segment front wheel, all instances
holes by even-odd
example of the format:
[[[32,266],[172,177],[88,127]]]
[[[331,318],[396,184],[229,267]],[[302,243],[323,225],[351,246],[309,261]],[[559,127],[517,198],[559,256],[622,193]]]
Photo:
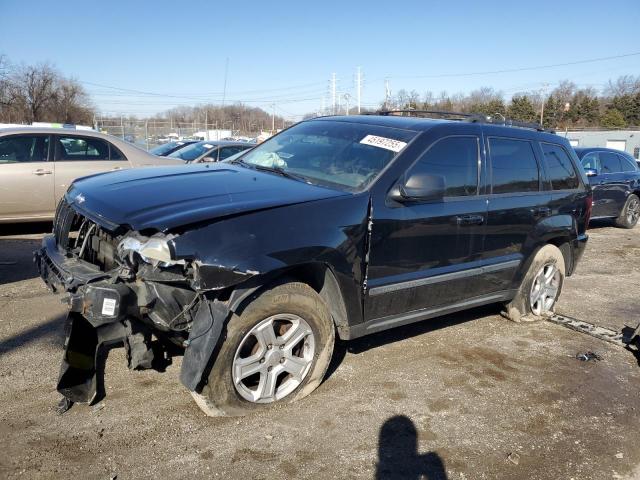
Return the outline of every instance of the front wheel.
[[[210,416],[229,415],[243,415],[256,410],[267,408],[274,404],[288,403],[302,398],[310,393],[320,384],[329,365],[335,340],[334,326],[329,311],[321,297],[305,283],[289,282],[270,287],[253,299],[239,315],[234,314],[228,322],[226,336],[202,392],[192,394],[202,410]]]
[[[503,315],[507,318],[516,322],[538,320],[550,316],[554,313],[555,305],[560,295],[565,276],[565,262],[561,251],[555,245],[547,244],[537,252],[527,272],[515,297],[505,307]]]
[[[636,194],[630,194],[627,199],[619,217],[616,220],[616,225],[619,227],[630,229],[634,227],[638,222],[640,218],[640,200]]]

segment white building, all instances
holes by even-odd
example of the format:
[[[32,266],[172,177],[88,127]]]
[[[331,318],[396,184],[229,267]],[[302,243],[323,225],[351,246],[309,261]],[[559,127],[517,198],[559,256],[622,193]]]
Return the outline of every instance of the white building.
[[[586,130],[582,131],[568,131],[564,132],[560,131],[555,132],[559,135],[567,138],[573,147],[605,147],[625,151],[638,160],[640,156],[640,130],[603,130],[595,131]]]

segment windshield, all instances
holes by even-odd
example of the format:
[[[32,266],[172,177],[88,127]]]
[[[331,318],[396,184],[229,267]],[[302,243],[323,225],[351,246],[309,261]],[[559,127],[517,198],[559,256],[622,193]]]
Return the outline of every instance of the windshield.
[[[177,142],[172,141],[165,144],[159,145],[149,150],[149,153],[159,156],[162,156],[172,151],[177,147],[183,144],[183,142]]]
[[[205,141],[206,142],[198,142],[184,147],[168,155],[168,157],[181,159],[187,161],[191,161],[201,156],[211,150],[216,146],[214,145]]]
[[[386,127],[345,122],[320,120],[300,123],[259,145],[241,157],[240,162],[257,168],[261,167],[280,170],[302,178],[311,183],[317,183],[352,190],[359,190],[372,182],[385,167],[406,145],[416,134],[416,132]]]

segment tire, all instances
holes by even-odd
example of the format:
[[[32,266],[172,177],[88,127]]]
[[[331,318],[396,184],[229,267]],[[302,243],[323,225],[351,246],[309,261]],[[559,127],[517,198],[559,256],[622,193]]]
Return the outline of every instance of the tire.
[[[616,226],[629,229],[633,228],[638,222],[640,218],[640,200],[636,194],[630,194],[627,199],[619,217],[615,221]]]
[[[527,272],[516,295],[511,302],[505,305],[503,316],[515,322],[535,321],[543,319],[553,315],[556,304],[561,292],[565,276],[565,262],[562,253],[555,245],[547,244],[537,252]]]
[[[332,356],[335,339],[335,329],[329,310],[319,295],[307,285],[299,282],[287,282],[267,288],[254,297],[239,315],[233,314],[226,325],[226,335],[204,387],[200,393],[192,392],[193,397],[200,408],[209,416],[239,416],[301,399],[316,389],[324,378]]]

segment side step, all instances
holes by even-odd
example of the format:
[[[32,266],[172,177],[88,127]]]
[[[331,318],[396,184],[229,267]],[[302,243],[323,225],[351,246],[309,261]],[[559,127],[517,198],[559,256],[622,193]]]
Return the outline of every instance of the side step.
[[[635,342],[640,342],[640,323],[634,330],[629,327],[625,328],[623,332],[619,332],[569,317],[556,314],[548,318],[548,321],[564,326],[568,328],[594,337],[622,347],[626,347]]]

